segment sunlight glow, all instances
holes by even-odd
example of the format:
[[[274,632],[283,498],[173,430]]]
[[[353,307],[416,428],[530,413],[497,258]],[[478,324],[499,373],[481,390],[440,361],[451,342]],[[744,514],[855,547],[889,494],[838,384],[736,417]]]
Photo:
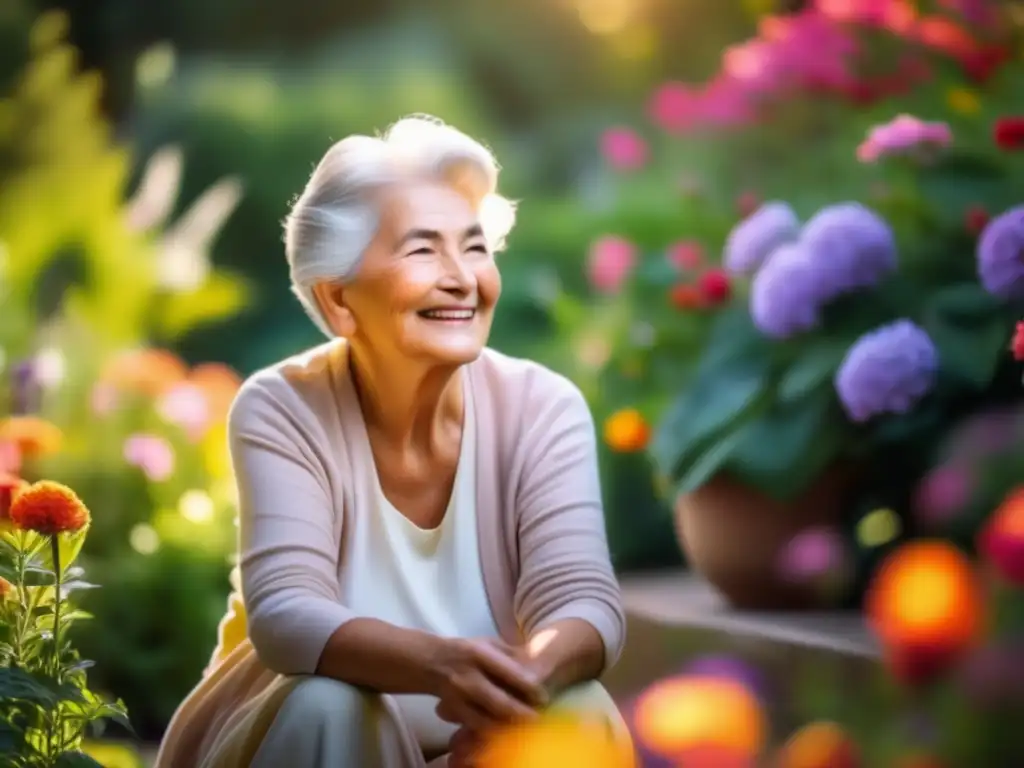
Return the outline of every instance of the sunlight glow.
[[[615,34],[624,30],[633,17],[635,0],[577,0],[577,9],[581,23],[593,34],[607,35]]]
[[[160,537],[156,530],[150,525],[141,523],[133,527],[129,535],[129,542],[132,548],[140,554],[147,555],[153,554],[160,548]]]

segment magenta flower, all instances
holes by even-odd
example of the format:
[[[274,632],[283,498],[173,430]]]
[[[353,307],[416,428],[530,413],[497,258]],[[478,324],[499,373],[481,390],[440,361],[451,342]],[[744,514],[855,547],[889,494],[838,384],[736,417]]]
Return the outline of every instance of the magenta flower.
[[[123,452],[126,462],[142,470],[151,481],[158,482],[166,480],[173,474],[175,466],[175,454],[172,446],[163,438],[156,435],[139,433],[131,436],[125,441]]]
[[[917,516],[929,526],[936,526],[950,521],[969,501],[971,490],[971,477],[966,468],[956,465],[944,465],[933,470],[923,478],[916,491],[914,505]]]
[[[845,565],[845,551],[842,539],[839,533],[831,527],[812,527],[804,530],[793,537],[782,550],[780,554],[779,567],[781,573],[785,578],[794,582],[813,582],[841,571]]]
[[[697,97],[694,89],[684,83],[674,82],[668,82],[656,89],[651,98],[648,108],[649,115],[653,123],[661,129],[672,134],[679,134],[685,132],[692,127],[696,115]]]
[[[592,243],[587,262],[587,273],[592,286],[599,292],[608,294],[617,292],[633,270],[636,260],[636,250],[633,244],[621,237],[605,236]]]
[[[928,151],[949,146],[952,141],[952,133],[947,123],[935,122],[927,122],[903,113],[888,123],[876,126],[870,130],[866,140],[857,148],[857,157],[862,162],[874,162],[888,156],[914,154],[924,150]]]
[[[627,128],[613,128],[608,130],[602,135],[600,144],[603,157],[610,166],[618,170],[635,170],[642,167],[646,163],[648,156],[648,147],[642,138],[635,132]]]

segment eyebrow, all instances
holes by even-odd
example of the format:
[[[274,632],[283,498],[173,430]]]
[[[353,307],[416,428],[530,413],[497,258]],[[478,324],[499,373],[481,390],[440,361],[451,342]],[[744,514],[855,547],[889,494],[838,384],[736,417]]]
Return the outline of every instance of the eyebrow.
[[[417,228],[407,231],[399,241],[397,247],[400,247],[410,241],[417,240],[426,240],[436,242],[443,239],[442,234],[437,230]],[[484,233],[480,224],[474,224],[465,230],[460,237],[460,243],[478,237],[482,237]]]

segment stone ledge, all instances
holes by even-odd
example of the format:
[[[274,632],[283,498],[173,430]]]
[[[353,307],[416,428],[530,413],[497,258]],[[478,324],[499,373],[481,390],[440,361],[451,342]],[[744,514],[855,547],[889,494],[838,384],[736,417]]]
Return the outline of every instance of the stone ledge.
[[[876,659],[880,654],[878,643],[859,613],[854,611],[780,613],[738,611],[730,607],[710,585],[700,577],[683,569],[645,574],[627,574],[620,578],[627,613],[649,621],[674,627],[699,629],[778,644],[814,649],[867,659]]]

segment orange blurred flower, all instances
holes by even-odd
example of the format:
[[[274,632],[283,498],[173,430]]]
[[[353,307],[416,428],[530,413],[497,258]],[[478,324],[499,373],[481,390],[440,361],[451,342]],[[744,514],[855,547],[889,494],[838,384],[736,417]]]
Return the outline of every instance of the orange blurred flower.
[[[702,292],[696,285],[684,283],[675,286],[670,290],[669,297],[672,304],[677,308],[682,310],[697,309],[704,306],[704,297]]]
[[[43,535],[52,535],[77,532],[89,524],[90,520],[89,511],[73,490],[62,484],[51,481],[40,481],[22,489],[15,495],[10,510],[10,519],[18,528],[34,531]]]
[[[10,581],[0,576],[0,602],[5,601],[12,593],[15,589],[14,585]]]
[[[202,391],[208,403],[210,419],[214,422],[224,421],[242,383],[240,376],[228,366],[220,363],[205,363],[194,367],[189,375],[189,381],[195,386]]]
[[[152,396],[161,394],[188,377],[188,368],[182,360],[170,351],[151,348],[142,348],[122,352],[114,356],[105,367],[101,375],[101,382],[112,385],[116,390]]]
[[[483,768],[566,768],[570,766],[585,766],[589,768],[635,768],[636,761],[630,745],[617,742],[605,724],[573,718],[549,717],[530,724],[520,725],[500,730],[481,747],[474,763]]]
[[[1024,488],[1019,488],[1010,494],[988,520],[980,532],[978,539],[978,549],[1002,577],[1013,584],[1024,586]]]
[[[919,19],[914,27],[914,35],[918,41],[924,45],[956,58],[966,58],[975,54],[979,47],[974,38],[961,26],[949,18],[941,16],[928,16]]]
[[[861,763],[859,750],[856,744],[841,726],[833,722],[819,721],[807,725],[794,733],[780,749],[775,765],[779,768],[857,768]]]
[[[54,424],[44,419],[33,416],[13,416],[0,421],[0,441],[15,445],[21,456],[34,457],[54,453],[59,449],[63,438],[61,430]]]
[[[903,545],[883,562],[869,587],[865,602],[867,618],[882,642],[892,671],[899,679],[911,684],[926,682],[945,671],[975,645],[983,629],[985,601],[980,580],[968,558],[949,542],[935,540],[924,540]]]
[[[0,472],[16,473],[20,471],[22,463],[22,456],[20,448],[17,443],[9,440],[0,440]]]
[[[682,676],[659,682],[647,689],[639,698],[634,715],[634,725],[638,742],[652,751],[673,759],[706,750],[718,750],[750,758],[760,753],[764,745],[767,732],[766,718],[755,695],[738,681],[718,677]]]
[[[626,453],[642,451],[647,445],[650,435],[650,429],[644,417],[635,409],[623,409],[614,413],[604,423],[604,435],[605,441],[614,451]]]

